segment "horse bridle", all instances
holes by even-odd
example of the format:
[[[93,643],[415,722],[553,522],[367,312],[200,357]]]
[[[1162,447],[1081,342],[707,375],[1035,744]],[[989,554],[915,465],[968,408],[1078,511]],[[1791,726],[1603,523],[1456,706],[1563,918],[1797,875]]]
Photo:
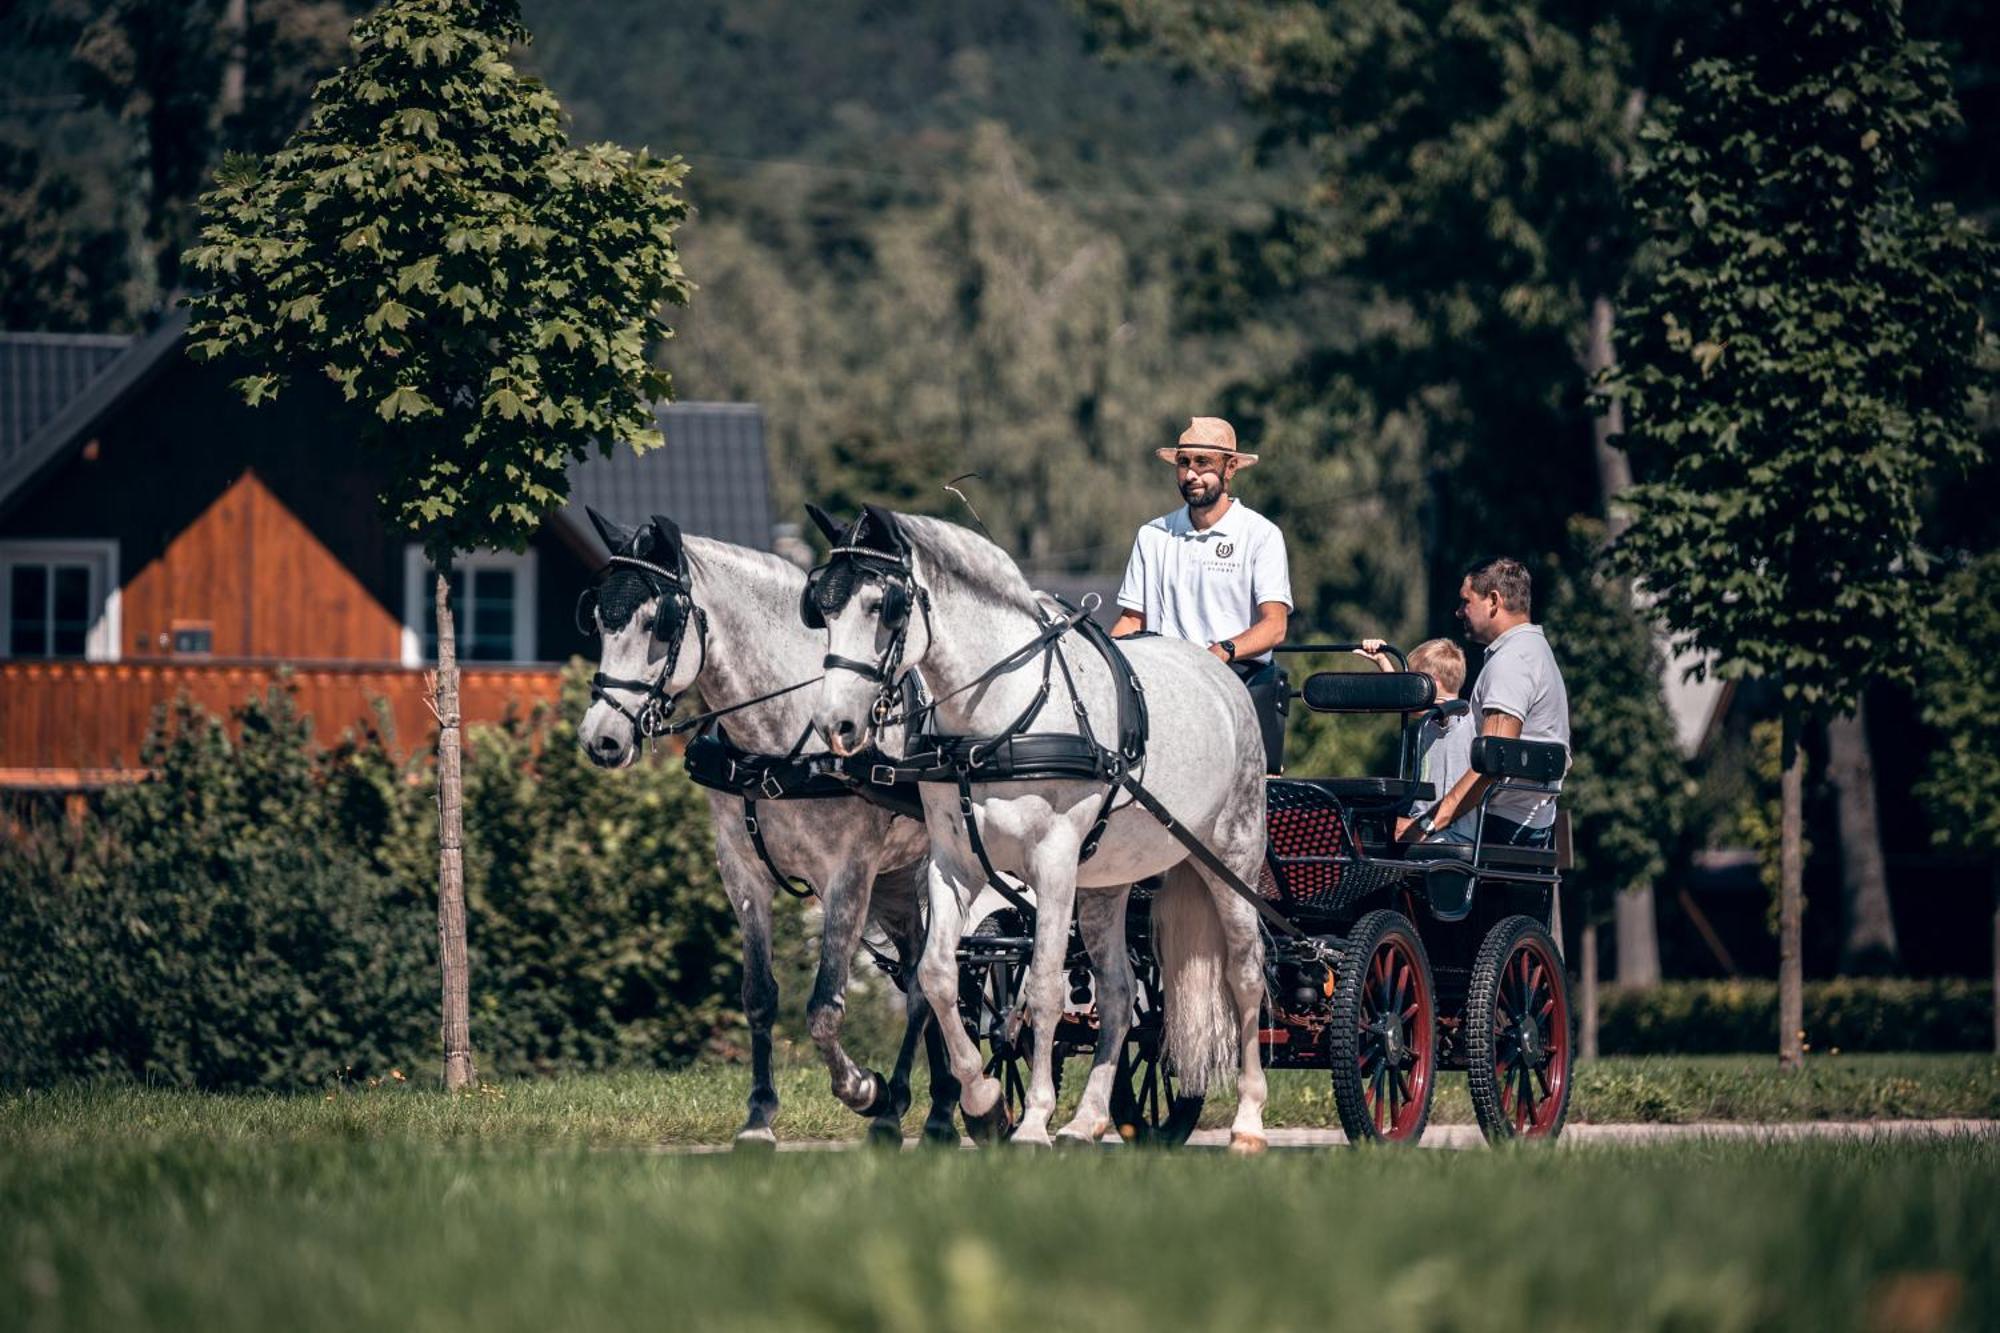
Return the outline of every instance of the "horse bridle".
[[[879,728],[889,722],[898,701],[902,664],[912,605],[923,613],[927,635],[932,633],[929,592],[917,582],[907,554],[887,552],[871,547],[844,545],[832,547],[828,559],[810,572],[801,600],[801,618],[808,628],[825,628],[824,610],[817,600],[833,563],[843,556],[877,568],[870,572],[885,584],[880,619],[893,635],[879,662],[869,663],[828,652],[821,663],[824,671],[845,670],[877,683],[878,690],[869,712],[872,723]]]
[[[690,621],[695,625],[704,664],[707,658],[707,622],[705,613],[693,602],[684,557],[677,571],[635,557],[612,554],[608,565],[634,569],[643,575],[651,595],[671,604],[674,623],[661,671],[650,681],[620,679],[596,671],[591,678],[590,690],[593,701],[603,701],[631,722],[639,738],[651,739],[669,732],[668,720],[679,698],[665,687],[673,676]],[[577,625],[586,635],[597,632],[597,589],[591,588],[580,595],[577,611]],[[643,696],[635,712],[608,692],[613,689],[630,691]],[[662,605],[661,618],[667,616],[668,606]],[[661,620],[655,619],[655,639]]]

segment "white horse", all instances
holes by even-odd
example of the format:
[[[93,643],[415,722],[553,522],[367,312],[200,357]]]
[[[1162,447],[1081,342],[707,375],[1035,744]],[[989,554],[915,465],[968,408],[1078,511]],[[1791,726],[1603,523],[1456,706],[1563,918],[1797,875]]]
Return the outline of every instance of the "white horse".
[[[1153,904],[1166,1002],[1166,1049],[1186,1092],[1203,1092],[1211,1080],[1236,1072],[1240,1097],[1230,1146],[1241,1153],[1263,1150],[1266,1089],[1257,1033],[1264,988],[1262,939],[1254,907],[1195,859],[1163,824],[1122,797],[1092,858],[1078,862],[1108,788],[1103,782],[1039,780],[972,784],[972,818],[993,866],[1033,889],[1040,917],[1025,994],[1035,1041],[1027,1100],[1015,1141],[1047,1145],[1054,1103],[1053,1040],[1066,993],[1062,966],[1067,924],[1074,905],[1098,976],[1099,1042],[1080,1106],[1059,1137],[1094,1142],[1109,1126],[1114,1064],[1132,1018],[1133,984],[1122,919],[1131,883],[1166,872],[1166,885]],[[828,653],[815,722],[836,754],[867,747],[893,709],[889,691],[899,673],[919,666],[937,704],[929,729],[940,735],[992,735],[1027,711],[1045,677],[1039,652],[985,681],[987,670],[1043,631],[1047,612],[1006,553],[960,526],[869,507],[847,531],[810,588],[806,617],[826,624]],[[1192,643],[1145,637],[1120,645],[1145,691],[1151,730],[1138,775],[1146,787],[1237,876],[1254,884],[1263,855],[1265,801],[1261,734],[1248,693],[1223,663]],[[919,977],[941,1026],[968,1115],[988,1115],[1002,1092],[955,1016],[960,976],[953,960],[970,905],[986,881],[952,781],[922,786],[930,845],[930,924]],[[1099,741],[1116,737],[1116,683],[1102,656],[1072,634],[1057,643]],[[1055,674],[1052,693],[1027,732],[1079,731],[1064,674]]]
[[[657,728],[679,696],[695,686],[714,708],[745,701],[819,675],[820,637],[798,623],[802,572],[774,555],[704,538],[683,538],[672,521],[656,516],[640,529],[622,529],[591,510],[588,515],[613,556],[589,614],[604,643],[593,699],[578,728],[578,743],[594,763],[611,769],[632,763],[638,752],[642,717]],[[778,870],[813,887],[824,907],[823,945],[808,1014],[810,1033],[829,1069],[835,1097],[872,1121],[871,1138],[899,1143],[916,1043],[922,1037],[931,1046],[932,1090],[925,1138],[957,1144],[952,1112],[957,1089],[916,986],[909,986],[909,1018],[894,1074],[887,1078],[857,1065],[839,1043],[850,965],[870,919],[890,938],[908,977],[922,948],[920,906],[928,865],[924,825],[855,797],[758,801],[757,812],[765,846]],[[771,1145],[779,1103],[771,1068],[771,1041],[778,996],[771,960],[771,909],[776,886],[746,827],[741,797],[709,789],[721,879],[742,930],[744,949],[742,1000],[752,1035],[753,1082],[738,1145]],[[727,716],[729,738],[748,751],[784,755],[809,731],[813,691],[800,689]]]

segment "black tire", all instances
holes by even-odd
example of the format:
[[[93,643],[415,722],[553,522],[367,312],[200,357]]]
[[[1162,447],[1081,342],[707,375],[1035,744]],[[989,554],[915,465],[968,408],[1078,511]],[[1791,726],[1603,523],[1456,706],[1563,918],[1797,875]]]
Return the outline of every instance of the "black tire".
[[[1423,1137],[1435,1092],[1438,1068],[1435,989],[1427,954],[1412,922],[1398,911],[1376,910],[1361,917],[1343,943],[1338,956],[1328,1043],[1333,1093],[1344,1132],[1351,1143],[1382,1142],[1415,1144]]]
[[[1566,971],[1555,941],[1539,921],[1517,914],[1503,919],[1488,932],[1476,955],[1467,998],[1465,1026],[1468,1085],[1476,1117],[1487,1139],[1497,1143],[1523,1138],[1556,1138],[1564,1126],[1572,1087],[1575,1037]]]

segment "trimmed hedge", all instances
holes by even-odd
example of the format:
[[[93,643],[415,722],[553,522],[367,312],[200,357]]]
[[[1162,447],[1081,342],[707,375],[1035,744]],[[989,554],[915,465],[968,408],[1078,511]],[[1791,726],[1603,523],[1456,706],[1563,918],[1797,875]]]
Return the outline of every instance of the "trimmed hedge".
[[[1805,1039],[1809,1050],[1855,1052],[1983,1051],[1992,1048],[1992,984],[1962,980],[1838,979],[1804,986]],[[1642,991],[1606,987],[1600,998],[1599,1048],[1605,1055],[1704,1054],[1774,1051],[1777,1043],[1777,985],[1769,980],[1675,981]]]
[[[375,734],[322,749],[282,689],[235,711],[235,731],[184,702],[164,712],[144,756],[151,780],[111,791],[81,825],[41,824],[0,842],[0,1084],[45,1084],[64,1077],[117,1075],[191,1088],[285,1088],[407,1071],[433,1075],[438,1059],[435,795],[427,755],[405,766]],[[583,707],[578,676],[561,706],[472,735],[466,759],[466,872],[476,1046],[482,1071],[501,1073],[675,1064],[727,1044],[740,1020],[733,1003],[738,966],[733,917],[718,887],[706,801],[671,761],[600,773],[580,758],[571,721]]]

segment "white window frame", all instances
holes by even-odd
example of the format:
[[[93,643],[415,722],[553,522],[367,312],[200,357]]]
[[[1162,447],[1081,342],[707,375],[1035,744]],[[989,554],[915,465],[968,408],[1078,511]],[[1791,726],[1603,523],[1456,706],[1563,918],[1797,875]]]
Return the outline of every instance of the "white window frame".
[[[119,544],[115,539],[11,539],[0,542],[0,658],[13,660],[11,591],[13,567],[20,565],[84,564],[89,570],[89,601],[95,612],[86,634],[84,662],[115,662],[121,659],[122,629]],[[76,660],[35,658],[27,660]]]
[[[469,595],[481,569],[506,569],[514,571],[516,595],[514,614],[512,655],[504,664],[488,660],[473,664],[461,659],[461,665],[524,665],[536,662],[537,562],[534,550],[522,553],[483,551],[456,554],[453,566],[466,574],[465,589]],[[433,570],[420,545],[410,544],[404,548],[404,609],[401,642],[403,666],[423,667],[436,665],[422,655],[426,612],[434,600]]]

